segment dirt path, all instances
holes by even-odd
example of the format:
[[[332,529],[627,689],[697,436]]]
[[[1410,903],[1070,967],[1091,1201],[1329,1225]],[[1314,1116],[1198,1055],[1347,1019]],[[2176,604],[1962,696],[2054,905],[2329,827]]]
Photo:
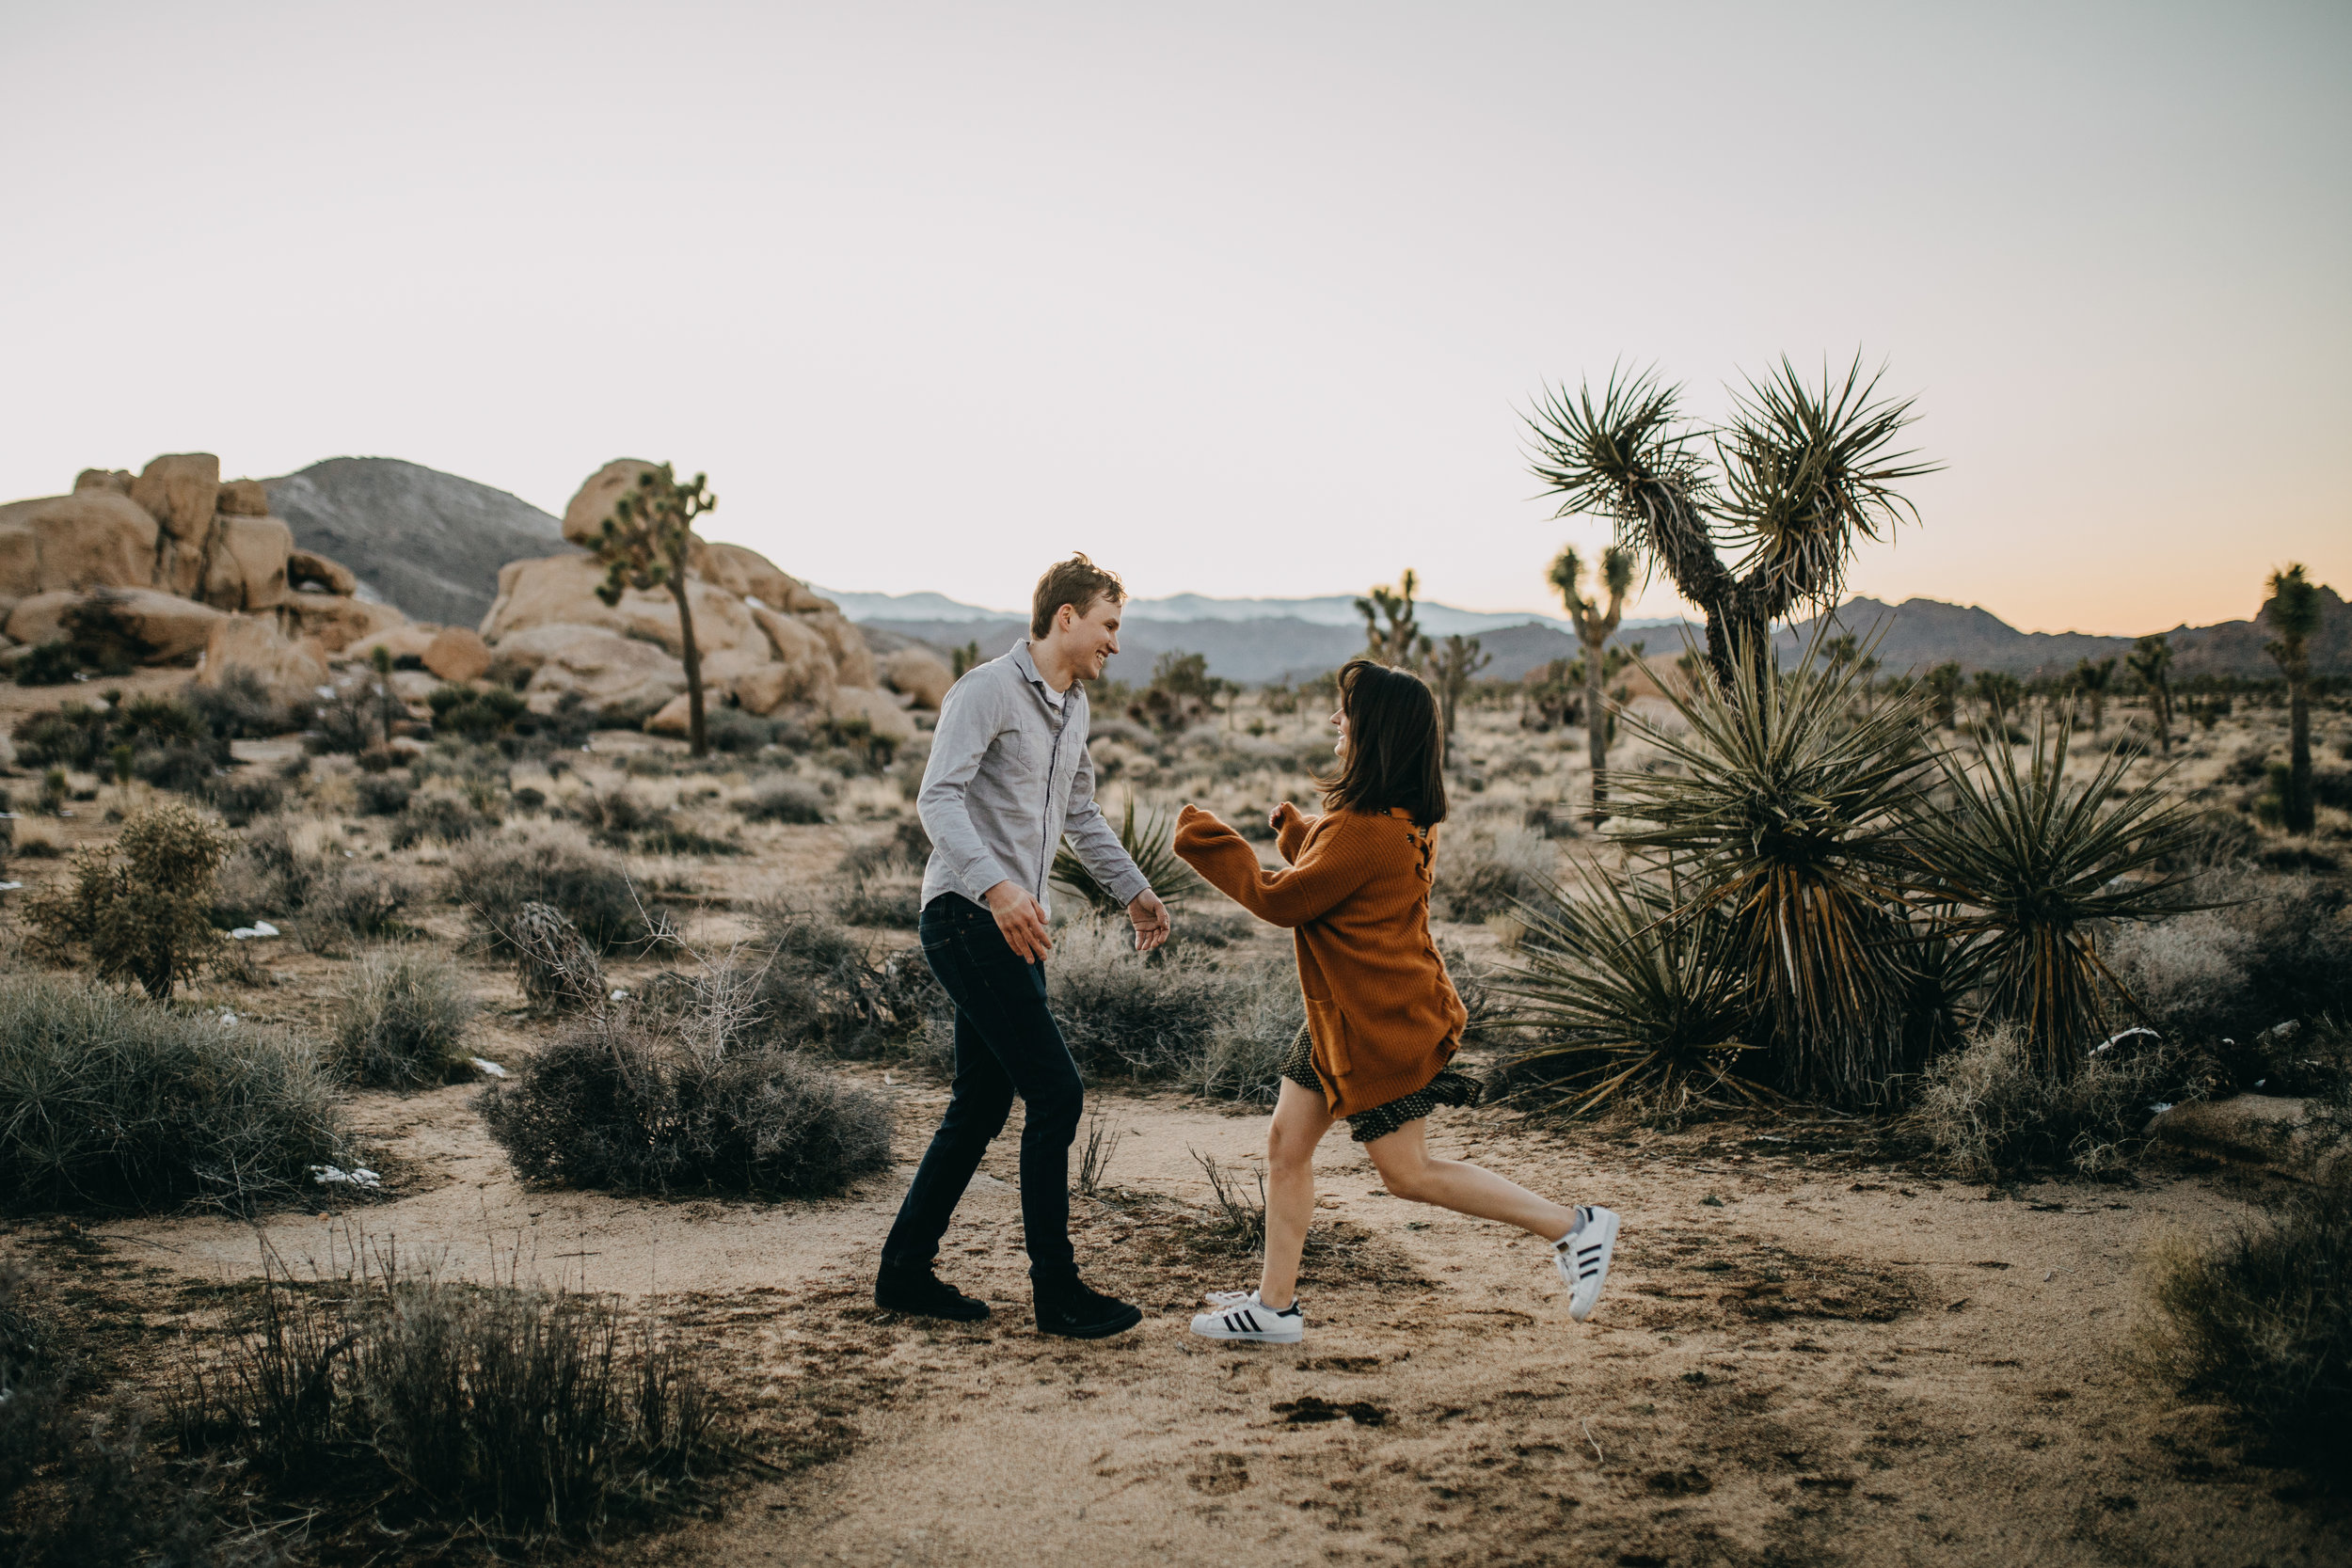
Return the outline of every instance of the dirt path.
[[[2132,1317],[2134,1260],[2161,1234],[2207,1229],[2245,1211],[2208,1179],[2181,1178],[2128,1191],[2066,1186],[1988,1203],[1981,1190],[1815,1163],[1747,1130],[1616,1141],[1558,1136],[1487,1112],[1439,1122],[1438,1151],[1472,1154],[1544,1191],[1616,1205],[1629,1225],[1602,1311],[1577,1326],[1542,1251],[1524,1237],[1391,1199],[1343,1137],[1326,1142],[1320,1186],[1333,1238],[1306,1273],[1311,1335],[1302,1347],[1235,1349],[1191,1338],[1184,1324],[1200,1290],[1247,1283],[1252,1267],[1200,1239],[1205,1186],[1194,1151],[1239,1161],[1257,1149],[1261,1122],[1173,1098],[1098,1097],[1120,1138],[1103,1199],[1078,1201],[1079,1254],[1096,1282],[1146,1304],[1140,1330],[1100,1345],[1041,1339],[1029,1326],[1009,1131],[963,1207],[942,1270],[999,1308],[977,1333],[875,1313],[866,1291],[877,1246],[943,1095],[878,1070],[863,1074],[899,1102],[901,1163],[887,1180],[818,1204],[639,1201],[518,1189],[458,1089],[358,1102],[408,1196],[332,1217],[279,1216],[263,1232],[283,1258],[329,1265],[359,1232],[450,1272],[568,1278],[667,1301],[792,1468],[742,1493],[723,1519],[619,1551],[646,1563],[1378,1562],[2279,1564],[2352,1561],[2352,1528],[2224,1443],[2214,1412],[2153,1403],[2113,1359]],[[252,1273],[261,1238],[236,1224],[196,1220],[107,1227],[116,1244],[194,1275]]]

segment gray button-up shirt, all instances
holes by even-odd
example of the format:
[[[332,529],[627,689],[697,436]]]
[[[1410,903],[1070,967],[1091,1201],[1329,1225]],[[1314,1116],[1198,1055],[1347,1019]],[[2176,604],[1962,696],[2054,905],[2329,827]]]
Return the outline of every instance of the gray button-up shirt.
[[[1123,905],[1148,888],[1148,881],[1109,827],[1093,797],[1094,771],[1088,747],[1089,710],[1083,682],[1073,682],[1056,710],[1024,638],[1003,657],[973,668],[953,686],[943,702],[916,805],[933,847],[920,894],[925,904],[943,892],[954,892],[979,903],[987,890],[1007,879],[1032,894],[1050,913],[1047,881],[1057,845],[1066,835],[1079,862]]]

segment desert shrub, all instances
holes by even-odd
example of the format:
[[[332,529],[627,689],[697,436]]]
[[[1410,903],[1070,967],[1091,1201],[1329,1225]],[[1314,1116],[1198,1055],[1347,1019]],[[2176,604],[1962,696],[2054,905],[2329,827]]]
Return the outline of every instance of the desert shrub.
[[[755,966],[754,1031],[771,1043],[818,1047],[846,1057],[867,1055],[909,1038],[923,1027],[926,1017],[944,1004],[944,996],[917,950],[869,957],[866,945],[832,918],[778,902],[754,911],[758,937],[750,946],[747,966]]]
[[[70,683],[82,669],[82,662],[70,642],[61,638],[37,645],[17,660],[13,677],[20,686],[53,686]]]
[[[753,1041],[743,1027],[750,1000],[744,975],[723,975],[681,1006],[612,1006],[590,1014],[532,1057],[515,1081],[485,1091],[484,1119],[525,1180],[626,1192],[726,1191],[789,1196],[827,1195],[889,1164],[892,1119],[888,1104],[870,1091],[837,1080],[807,1053]]]
[[[2106,963],[2152,1024],[2170,1037],[2209,1046],[2226,1037],[2243,1041],[2280,1022],[2352,1011],[2352,904],[2341,885],[2304,875],[2282,875],[2243,866],[2223,866],[2205,871],[2185,889],[2185,901],[2216,905],[2154,924],[2118,930],[2109,941]]]
[[[453,735],[477,743],[514,730],[528,709],[524,696],[510,688],[496,686],[479,689],[445,684],[430,693],[426,701],[433,713],[436,733]]]
[[[1433,912],[1445,919],[1473,923],[1512,910],[1519,901],[1538,895],[1556,859],[1544,833],[1504,819],[1486,816],[1450,835],[1441,830],[1431,900]]]
[[[1990,1027],[1927,1068],[1909,1121],[1937,1153],[1966,1179],[1995,1181],[2040,1170],[2070,1170],[2090,1178],[2114,1175],[2126,1164],[2156,1106],[2179,1095],[2186,1070],[2185,1051],[2169,1043],[2132,1036],[2088,1053],[2071,1077],[2056,1081],[2038,1070],[2023,1030],[2006,1023]]]
[[[453,886],[497,951],[508,950],[502,932],[512,927],[526,903],[544,903],[560,910],[600,954],[650,949],[671,942],[669,924],[643,908],[618,858],[593,846],[577,827],[566,824],[532,824],[493,836],[477,837],[452,855]]]
[[[2342,1418],[2352,1405],[2352,1163],[2340,1158],[2304,1189],[2290,1194],[2277,1212],[2203,1252],[2175,1241],[2153,1259],[2147,1314],[2137,1337],[2141,1370],[2187,1396],[2229,1404],[2280,1454],[2317,1469],[2344,1474],[2352,1464],[2352,1434]]]
[[[385,771],[376,773],[363,773],[355,783],[355,791],[360,813],[370,816],[396,816],[405,811],[411,798],[411,783],[405,773]]]
[[[600,1004],[606,999],[605,982],[596,954],[561,911],[544,903],[525,903],[504,936],[516,958],[519,985],[531,1006],[542,1012],[567,1012]]]
[[[362,678],[346,678],[326,689],[311,709],[310,725],[305,736],[306,746],[313,752],[358,754],[385,740],[389,724],[405,720],[405,705],[372,674]]]
[[[718,707],[706,714],[706,736],[708,746],[715,752],[730,754],[741,754],[755,752],[771,743],[774,734],[774,725],[770,721],[735,707]]]
[[[619,1524],[644,1524],[698,1504],[703,1476],[731,1462],[718,1425],[718,1404],[675,1340],[611,1298],[507,1285],[481,1288],[384,1266],[347,1281],[294,1282],[273,1271],[262,1291],[254,1323],[215,1365],[199,1370],[180,1396],[176,1421],[188,1449],[236,1454],[250,1473],[286,1501],[330,1500],[336,1515],[358,1514],[360,1534],[435,1548],[466,1543],[515,1544],[598,1541]]]
[[[833,895],[833,912],[848,925],[914,930],[920,925],[922,879],[920,873],[902,868],[874,871],[859,877]]]
[[[286,793],[283,782],[264,775],[245,775],[207,780],[205,798],[231,828],[245,828],[254,819],[282,810]]]
[[[391,827],[391,844],[395,849],[405,849],[430,838],[448,845],[462,842],[497,825],[460,796],[437,791],[412,797]]]
[[[181,693],[181,702],[199,717],[212,736],[220,740],[266,737],[301,729],[310,721],[309,708],[281,702],[260,677],[250,670],[233,669],[225,672],[217,684],[190,683]]]
[[[465,1042],[477,1005],[447,963],[413,954],[379,950],[364,955],[345,979],[331,1035],[337,1065],[355,1082],[373,1086],[405,1088],[446,1083],[470,1070]]]
[[[734,807],[752,821],[797,824],[818,824],[824,821],[824,799],[818,788],[796,779],[780,779],[763,784],[751,795],[736,802]]]
[[[44,891],[26,903],[26,914],[53,949],[86,948],[101,979],[132,979],[157,1000],[168,1000],[178,982],[195,975],[219,941],[208,922],[215,875],[233,841],[189,808],[168,803],[133,813],[114,845],[77,851],[72,884]]]
[[[292,1194],[306,1183],[306,1165],[339,1161],[344,1137],[331,1071],[311,1046],[271,1031],[135,1001],[104,988],[18,978],[0,983],[0,1201],[12,1211],[71,1209],[158,1210],[200,1201],[245,1209]]]
[[[211,925],[226,930],[261,922],[285,923],[303,946],[314,952],[333,951],[347,942],[397,935],[405,928],[399,916],[420,895],[408,873],[395,866],[354,863],[345,853],[321,845],[325,826],[282,815],[256,821],[225,863],[216,880],[209,911]]]
[[[928,863],[933,848],[930,837],[918,817],[909,816],[897,819],[889,835],[876,842],[858,846],[846,852],[834,869],[837,877],[856,878],[882,870],[908,868],[921,870]]]

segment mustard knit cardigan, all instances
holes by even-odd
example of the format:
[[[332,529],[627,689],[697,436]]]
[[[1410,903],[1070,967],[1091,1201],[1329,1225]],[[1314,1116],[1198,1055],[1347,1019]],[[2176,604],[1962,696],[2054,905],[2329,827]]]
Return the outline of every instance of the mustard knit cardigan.
[[[1277,838],[1284,868],[1265,871],[1250,845],[1214,815],[1188,804],[1180,813],[1173,848],[1206,879],[1262,919],[1294,929],[1296,958],[1316,1065],[1332,1115],[1348,1117],[1425,1088],[1457,1051],[1467,1014],[1433,942],[1427,922],[1436,842],[1402,810],[1377,814],[1335,811],[1314,818],[1288,816]]]

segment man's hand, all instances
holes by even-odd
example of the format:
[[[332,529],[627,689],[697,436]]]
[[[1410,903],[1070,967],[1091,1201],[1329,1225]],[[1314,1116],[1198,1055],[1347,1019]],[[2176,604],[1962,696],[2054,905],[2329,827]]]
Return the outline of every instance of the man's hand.
[[[1163,943],[1171,932],[1171,918],[1163,902],[1147,887],[1126,908],[1136,934],[1136,950],[1147,954]]]
[[[1279,834],[1291,824],[1302,819],[1303,814],[1295,803],[1286,800],[1277,806],[1270,815],[1269,825]]]
[[[1052,946],[1043,911],[1037,899],[1008,878],[988,889],[984,896],[1009,948],[1026,962],[1042,962]]]

